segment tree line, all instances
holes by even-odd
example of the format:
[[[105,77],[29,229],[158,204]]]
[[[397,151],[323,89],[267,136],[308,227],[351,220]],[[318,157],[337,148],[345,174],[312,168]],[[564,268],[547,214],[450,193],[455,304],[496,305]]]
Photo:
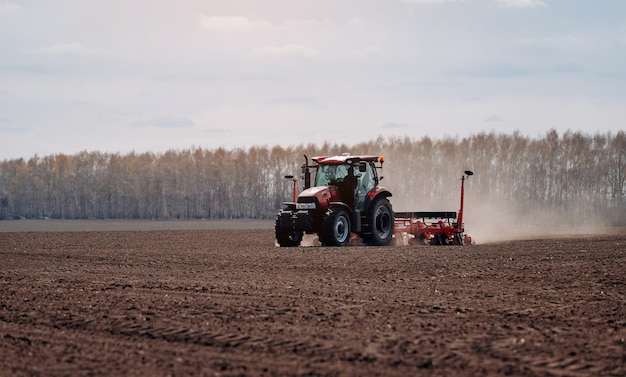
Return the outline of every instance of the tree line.
[[[329,143],[292,146],[260,146],[230,149],[207,149],[195,147],[158,153],[106,153],[95,151],[0,161],[0,220],[20,218],[89,219],[226,219],[243,218],[272,219],[282,203],[292,198],[292,182],[285,175],[301,176],[300,165],[305,162],[303,156],[333,155],[342,153],[384,155],[386,163],[380,173],[384,178],[381,184],[393,192],[392,203],[395,210],[458,210],[460,179],[465,169],[476,172],[466,182],[466,202],[469,210],[489,221],[503,212],[515,214],[516,219],[540,218],[551,223],[626,225],[626,134],[622,132],[589,134],[569,131],[561,134],[552,129],[541,137],[531,138],[521,134],[481,133],[468,137],[420,138],[380,136],[370,141],[351,145]]]

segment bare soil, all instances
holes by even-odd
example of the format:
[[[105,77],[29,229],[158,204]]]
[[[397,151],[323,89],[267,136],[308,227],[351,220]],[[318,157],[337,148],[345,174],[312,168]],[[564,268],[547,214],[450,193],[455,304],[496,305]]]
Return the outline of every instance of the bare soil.
[[[466,247],[401,246],[328,248],[324,247],[277,248],[271,229],[247,230],[210,229],[196,230],[33,232],[0,231],[0,376],[99,376],[103,375],[210,376],[441,376],[464,375],[499,376],[626,376],[626,229],[620,228],[601,235],[498,242]]]

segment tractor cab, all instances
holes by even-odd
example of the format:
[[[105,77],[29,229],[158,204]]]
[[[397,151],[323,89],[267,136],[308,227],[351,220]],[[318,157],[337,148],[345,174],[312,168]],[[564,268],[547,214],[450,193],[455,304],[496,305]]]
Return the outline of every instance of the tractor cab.
[[[374,156],[351,156],[347,153],[340,156],[328,157],[314,157],[312,160],[318,164],[309,167],[315,168],[315,178],[313,187],[334,186],[339,190],[340,198],[335,198],[353,208],[362,212],[365,208],[367,195],[377,187],[379,181],[375,163],[380,160],[380,169],[385,158]],[[303,173],[305,176],[310,174],[303,165]],[[306,198],[306,193],[303,192],[302,196]],[[308,187],[305,186],[305,192]]]

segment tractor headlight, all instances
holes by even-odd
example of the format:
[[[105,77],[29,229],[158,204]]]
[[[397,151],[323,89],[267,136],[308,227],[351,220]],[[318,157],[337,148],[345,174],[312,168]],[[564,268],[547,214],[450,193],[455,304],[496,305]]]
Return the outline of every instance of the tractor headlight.
[[[311,210],[316,208],[316,204],[314,202],[311,202],[307,203],[296,203],[296,209],[301,210]]]

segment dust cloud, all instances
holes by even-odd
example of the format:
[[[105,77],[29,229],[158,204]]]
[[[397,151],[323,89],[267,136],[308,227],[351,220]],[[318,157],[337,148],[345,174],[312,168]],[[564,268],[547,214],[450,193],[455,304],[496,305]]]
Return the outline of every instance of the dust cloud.
[[[466,198],[464,218],[466,232],[479,244],[517,240],[539,239],[556,237],[577,238],[583,238],[605,234],[610,234],[611,228],[608,221],[585,215],[574,210],[564,213],[548,208],[531,208],[523,203],[507,202],[482,198],[470,198]]]
[[[553,237],[563,237],[582,238],[611,233],[610,220],[588,215],[574,209],[584,207],[571,204],[573,209],[561,214],[556,209],[544,208],[533,208],[525,203],[519,203],[491,198],[481,197],[466,193],[464,208],[464,222],[466,232],[476,244],[482,244],[507,241],[538,239]],[[460,208],[460,196],[447,195],[436,200],[435,195],[429,195],[414,200],[407,200],[403,198],[392,197],[391,201],[395,212],[430,211],[453,211],[458,213]]]

